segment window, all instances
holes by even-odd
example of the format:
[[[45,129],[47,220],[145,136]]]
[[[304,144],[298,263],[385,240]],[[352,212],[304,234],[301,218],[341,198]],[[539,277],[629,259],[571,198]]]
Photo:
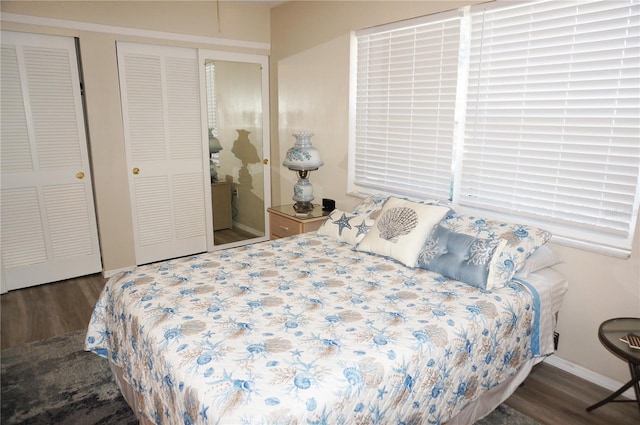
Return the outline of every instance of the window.
[[[558,241],[603,250],[621,257],[630,253],[640,198],[640,9],[638,0],[609,1],[493,3],[370,29],[355,33],[355,87],[352,96],[354,119],[351,141],[349,190],[366,193],[385,192],[451,202],[451,206],[505,219],[526,221],[551,230]]]
[[[460,19],[456,12],[434,22],[411,21],[402,26],[393,25],[360,33],[357,39],[357,51],[356,134],[354,171],[356,184],[369,190],[394,191],[400,187],[400,193],[418,196],[425,194],[425,187],[429,187],[431,196],[445,199],[449,198],[451,165],[453,157],[454,113],[455,109],[460,28]]]

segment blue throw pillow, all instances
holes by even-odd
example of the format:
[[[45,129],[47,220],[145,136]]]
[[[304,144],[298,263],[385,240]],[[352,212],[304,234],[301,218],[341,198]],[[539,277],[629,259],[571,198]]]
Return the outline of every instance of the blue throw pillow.
[[[440,225],[438,225],[426,243],[418,258],[418,266],[425,269],[436,272],[448,277],[482,289],[491,289],[493,283],[488,281],[490,267],[493,256],[500,253],[501,239],[482,239],[461,233],[457,233]]]
[[[490,267],[488,281],[498,286],[505,286],[524,265],[529,256],[546,243],[551,237],[551,233],[545,230],[530,225],[504,222],[476,216],[454,213],[446,215],[440,224],[444,227],[453,231],[484,239],[506,240],[506,244],[495,257]]]

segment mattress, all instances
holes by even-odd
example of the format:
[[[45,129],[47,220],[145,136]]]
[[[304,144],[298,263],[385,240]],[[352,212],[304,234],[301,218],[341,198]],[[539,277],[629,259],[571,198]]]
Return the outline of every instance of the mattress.
[[[539,342],[539,352],[549,354],[554,352],[554,332],[556,328],[557,318],[557,313],[560,309],[565,295],[569,286],[567,279],[560,273],[551,267],[547,267],[530,274],[525,278],[515,280],[534,288],[540,300],[539,329],[540,329]]]
[[[351,246],[314,233],[149,265],[111,278],[96,305],[87,334],[86,349],[109,359],[136,396],[135,413],[151,422],[255,424],[270,423],[446,423],[484,395],[522,372],[524,367],[554,352],[546,341],[553,333],[553,314],[562,297],[562,277],[554,272],[533,273],[523,282],[513,281],[504,288],[485,291],[422,269],[410,269],[388,258],[351,250]]]

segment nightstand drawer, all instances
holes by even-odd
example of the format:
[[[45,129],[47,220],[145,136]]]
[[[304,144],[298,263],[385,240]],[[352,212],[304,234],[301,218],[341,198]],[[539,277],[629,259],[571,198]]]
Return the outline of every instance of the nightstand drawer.
[[[315,208],[307,214],[303,215],[298,215],[295,211],[292,205],[282,205],[268,208],[270,223],[270,238],[274,239],[291,236],[303,233],[317,230],[326,219],[329,213],[322,210],[320,206],[314,205]]]
[[[300,223],[285,217],[275,214],[271,214],[270,219],[270,231],[271,235],[279,238],[284,237],[295,235],[301,233]]]

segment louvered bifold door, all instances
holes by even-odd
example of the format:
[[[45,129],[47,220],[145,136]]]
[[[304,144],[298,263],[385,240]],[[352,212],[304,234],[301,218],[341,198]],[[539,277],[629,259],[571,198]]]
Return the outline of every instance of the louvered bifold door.
[[[132,208],[133,213],[136,262],[142,264],[207,251],[206,239],[204,158],[200,109],[199,80],[196,49],[192,49],[119,42],[117,46],[119,73]]]
[[[95,216],[75,43],[73,38],[2,31],[1,82],[0,92],[1,222],[1,237],[3,289],[11,290],[98,272],[102,270]]]

